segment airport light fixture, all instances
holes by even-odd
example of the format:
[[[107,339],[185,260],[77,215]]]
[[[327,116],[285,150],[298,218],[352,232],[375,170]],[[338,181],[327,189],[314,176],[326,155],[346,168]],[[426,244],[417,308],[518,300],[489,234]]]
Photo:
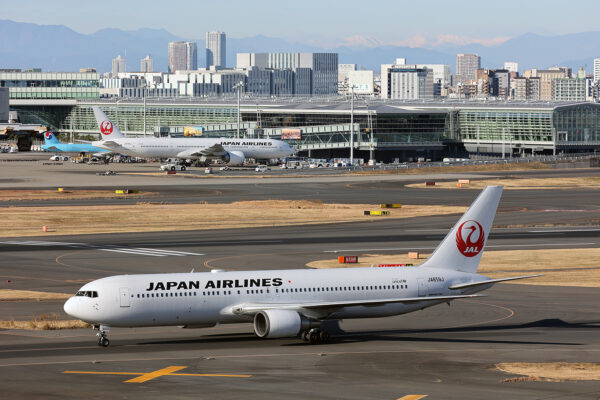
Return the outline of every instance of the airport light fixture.
[[[240,108],[241,98],[241,90],[245,85],[243,81],[240,81],[240,82],[233,86],[233,88],[237,90],[237,130],[236,137],[240,139],[240,132],[241,112]]]

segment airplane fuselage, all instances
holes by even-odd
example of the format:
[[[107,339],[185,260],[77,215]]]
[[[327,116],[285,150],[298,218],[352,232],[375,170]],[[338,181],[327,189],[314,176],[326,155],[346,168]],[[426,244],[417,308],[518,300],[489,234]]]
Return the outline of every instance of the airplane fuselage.
[[[126,327],[179,325],[199,325],[223,323],[249,322],[253,318],[240,311],[253,304],[267,305],[271,303],[279,309],[299,304],[332,303],[331,308],[306,309],[302,314],[315,319],[339,319],[381,317],[403,314],[444,302],[445,300],[428,300],[428,297],[469,294],[482,290],[488,287],[457,290],[447,289],[452,284],[458,282],[487,280],[483,276],[455,271],[416,267],[375,268],[336,270],[290,270],[129,275],[114,276],[97,280],[82,287],[79,293],[92,292],[98,296],[79,295],[71,297],[64,306],[68,313],[92,324]],[[424,300],[408,304],[398,303],[336,307],[335,302],[354,302],[419,297]]]
[[[272,139],[256,139],[244,138],[240,139],[230,138],[121,138],[109,139],[109,141],[116,143],[118,147],[107,147],[100,141],[93,142],[93,145],[116,151],[122,154],[139,157],[180,158],[201,158],[195,154],[220,143],[227,152],[242,152],[245,158],[264,159],[280,158],[292,155],[294,151],[286,142]]]

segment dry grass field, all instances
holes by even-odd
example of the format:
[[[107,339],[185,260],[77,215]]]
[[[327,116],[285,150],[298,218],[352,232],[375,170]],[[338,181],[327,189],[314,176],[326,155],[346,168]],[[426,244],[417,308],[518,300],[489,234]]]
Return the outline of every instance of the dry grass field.
[[[568,363],[564,362],[548,363],[524,363],[501,363],[496,365],[496,369],[511,374],[524,375],[526,378],[508,378],[503,381],[507,382],[530,381],[549,381],[553,382],[570,381],[595,380],[600,380],[600,364],[596,363]]]
[[[500,185],[509,190],[514,189],[524,190],[529,189],[599,189],[600,187],[600,177],[586,177],[564,178],[521,178],[517,176],[507,179],[493,179],[471,180],[469,184],[463,184],[461,188],[478,189],[483,189],[487,186],[494,185]],[[435,189],[457,189],[457,181],[449,182],[438,182],[433,186],[426,186],[425,183],[409,184],[405,187]]]
[[[51,207],[8,207],[0,208],[0,218],[3,222],[0,228],[0,237],[11,237],[41,235],[54,235],[130,232],[219,229],[316,224],[361,221],[377,218],[406,218],[424,216],[463,213],[467,207],[451,206],[405,206],[399,209],[391,209],[391,216],[363,216],[363,210],[380,210],[379,205],[367,204],[329,204],[318,201],[297,201],[267,200],[265,201],[241,201],[228,204],[162,204],[143,202],[134,205]],[[48,232],[42,234],[42,226],[48,226]]]
[[[132,198],[130,197],[137,198],[150,196],[156,194],[149,192],[142,192],[130,194],[118,194],[113,190],[89,190],[67,189],[61,192],[57,190],[6,189],[4,190],[0,190],[0,201],[15,201],[38,200],[63,200],[86,199],[111,198]]]
[[[587,287],[600,287],[600,248],[579,248],[575,249],[512,250],[494,251],[489,250],[484,252],[478,272],[491,278],[498,278],[542,273],[544,276],[523,280],[511,281],[510,284],[520,284]],[[417,265],[425,261],[429,254],[421,254],[419,260],[409,259],[407,254],[389,255],[364,254],[359,256],[359,264],[339,264],[337,259],[320,260],[308,263],[307,266],[314,268],[368,267],[372,265],[399,263],[413,263]]]

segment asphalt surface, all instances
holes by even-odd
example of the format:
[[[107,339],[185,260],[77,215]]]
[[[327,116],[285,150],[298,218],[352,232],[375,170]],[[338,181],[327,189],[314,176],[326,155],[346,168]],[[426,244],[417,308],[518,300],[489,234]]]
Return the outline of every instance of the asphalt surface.
[[[42,331],[0,331],[0,378],[2,398],[149,398],[262,399],[266,398],[395,399],[410,395],[422,395],[429,399],[600,399],[600,386],[597,381],[550,382],[504,382],[517,376],[495,370],[494,365],[501,362],[600,362],[599,289],[500,284],[485,292],[486,298],[453,302],[410,314],[391,318],[342,321],[343,335],[336,335],[329,345],[312,346],[295,339],[260,340],[253,336],[251,326],[243,324],[196,330],[173,328],[111,329],[111,348],[98,348],[92,330]],[[249,229],[0,239],[0,288],[22,289],[72,293],[89,280],[115,274],[194,271],[292,268],[303,268],[307,262],[347,254],[395,254],[413,250],[432,251],[458,216],[440,216],[397,221],[378,219],[364,223]],[[497,249],[598,247],[599,239],[597,191],[505,191],[487,248]],[[470,204],[478,191],[433,191],[406,189],[396,181],[379,180],[325,183],[316,182],[236,184],[219,186],[219,200],[274,196],[292,198],[312,195],[324,201],[383,202],[398,201],[408,204]],[[56,313],[63,318],[62,301],[0,302],[0,319],[26,319],[42,313]],[[185,187],[175,188],[172,198],[194,198]],[[568,225],[564,227],[529,228],[518,225]],[[170,191],[158,185],[162,195],[168,197]],[[146,382],[124,382],[135,378]],[[598,170],[585,171],[594,177]],[[559,171],[571,176],[578,172]]]

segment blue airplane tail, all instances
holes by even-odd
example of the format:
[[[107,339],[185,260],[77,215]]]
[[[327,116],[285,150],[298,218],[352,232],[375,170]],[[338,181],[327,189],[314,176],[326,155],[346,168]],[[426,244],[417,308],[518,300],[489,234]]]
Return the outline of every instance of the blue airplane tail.
[[[60,142],[55,135],[50,131],[48,131],[44,133],[44,138],[46,146],[47,145],[52,145],[60,143]]]

